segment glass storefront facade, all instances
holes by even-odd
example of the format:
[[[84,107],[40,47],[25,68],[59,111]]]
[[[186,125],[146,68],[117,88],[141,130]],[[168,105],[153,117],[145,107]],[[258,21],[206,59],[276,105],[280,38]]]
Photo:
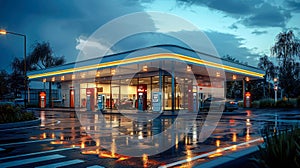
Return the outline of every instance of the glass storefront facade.
[[[84,108],[92,110],[97,110],[97,102],[100,95],[104,97],[104,107],[107,109],[125,109],[138,108],[143,111],[151,111],[153,106],[152,97],[153,93],[159,92],[161,96],[161,104],[162,110],[182,110],[195,111],[195,107],[199,104],[199,98],[204,99],[210,97],[225,97],[226,81],[232,80],[257,79],[262,78],[264,74],[262,71],[253,67],[242,65],[189,49],[171,45],[158,46],[167,50],[158,50],[153,47],[132,51],[125,52],[73,63],[34,72],[28,72],[29,79],[44,82],[57,82],[61,83],[61,94],[64,100],[63,106],[67,107]]]
[[[76,107],[87,108],[87,99],[92,105],[92,109],[97,111],[97,99],[98,95],[104,95],[105,99],[105,109],[116,109],[120,110],[138,108],[138,103],[139,95],[142,93],[144,97],[143,102],[143,111],[152,111],[152,92],[161,92],[162,96],[162,110],[186,110],[193,111],[193,107],[195,103],[193,99],[201,93],[204,98],[212,96],[224,97],[224,78],[218,77],[210,77],[202,75],[204,72],[193,72],[187,70],[187,65],[183,63],[171,61],[158,61],[154,62],[132,65],[106,69],[99,69],[91,73],[89,78],[87,75],[89,73],[81,74],[77,74],[75,79],[71,83],[63,82],[62,85],[69,85],[62,88],[70,88],[75,89],[75,93],[79,94],[79,96],[75,96]],[[134,72],[122,71],[125,69],[135,69],[133,68],[139,69]],[[173,65],[160,68],[155,67],[159,64],[164,65]],[[62,94],[67,95],[69,91],[65,89]],[[144,69],[140,69],[137,67],[144,67]],[[176,66],[176,68],[171,68]]]

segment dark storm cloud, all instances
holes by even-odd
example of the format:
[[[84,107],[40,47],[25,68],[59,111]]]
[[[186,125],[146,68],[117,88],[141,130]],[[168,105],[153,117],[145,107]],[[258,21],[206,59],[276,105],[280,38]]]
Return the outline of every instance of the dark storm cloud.
[[[285,0],[285,4],[288,9],[293,11],[296,12],[300,12],[300,1],[298,0],[287,0],[286,2]]]
[[[206,6],[213,10],[215,10],[223,12],[227,15],[235,18],[240,19],[240,23],[250,27],[285,27],[286,23],[291,17],[290,11],[282,8],[278,6],[273,5],[262,0],[249,0],[245,1],[235,0],[230,0],[223,2],[216,0],[205,1],[193,0],[178,0],[178,4],[189,5],[195,5]]]
[[[286,26],[286,22],[291,18],[291,15],[289,11],[283,10],[278,7],[276,7],[266,3],[265,2],[262,6],[256,9],[256,13],[249,16],[242,20],[242,23],[247,26],[251,26],[268,27],[284,27]]]
[[[260,55],[256,54],[252,54],[250,50],[248,48],[244,47],[242,47],[242,41],[246,40],[242,38],[238,38],[237,36],[230,34],[212,31],[208,31],[210,32],[205,32],[205,33],[209,38],[215,46],[220,56],[222,56],[229,55],[238,59],[239,61],[244,62],[248,62],[250,66],[251,65],[255,66],[257,65],[257,61],[256,58]]]
[[[259,35],[269,33],[266,31],[260,31],[256,30],[250,33],[252,34]]]
[[[77,44],[76,40],[80,35],[88,36],[102,25],[117,17],[131,13],[143,11],[144,7],[140,3],[140,1],[122,1],[116,0],[106,1],[92,0],[88,1],[68,0],[43,1],[39,0],[0,0],[0,29],[2,28],[16,32],[26,34],[27,38],[27,53],[31,51],[31,45],[37,42],[45,41],[49,42],[57,56],[65,55],[67,62],[74,61],[78,53],[76,49]],[[6,37],[0,37],[0,48],[6,48],[11,50],[1,50],[0,55],[2,59],[7,56],[12,57],[19,57],[23,51],[21,38],[10,35]],[[12,58],[8,60],[1,59],[0,64],[0,69],[11,62]]]
[[[234,0],[229,0],[222,2],[218,0],[212,0],[208,1],[202,0],[178,0],[179,3],[185,5],[195,5],[206,6],[212,9],[224,12],[228,14],[236,17],[240,17],[248,15],[253,13],[253,12],[257,6],[263,3],[263,1],[261,0],[250,0],[246,1]]]

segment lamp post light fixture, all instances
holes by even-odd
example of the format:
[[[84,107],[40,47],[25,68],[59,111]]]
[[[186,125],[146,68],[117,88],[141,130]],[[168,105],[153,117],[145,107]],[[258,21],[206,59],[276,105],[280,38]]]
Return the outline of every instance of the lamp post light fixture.
[[[278,84],[278,78],[274,78],[274,87],[275,97],[274,101],[275,99],[275,104],[277,102],[277,98]]]
[[[24,55],[24,75],[23,73],[24,77],[24,86],[25,90],[24,88],[25,93],[24,98],[24,106],[26,110],[27,104],[27,88],[28,90],[27,83],[27,72],[26,65],[27,67],[26,62],[26,35],[14,32],[3,30],[5,29],[1,29],[0,31],[0,35],[5,35],[10,34],[23,37],[24,41],[24,51],[23,49]]]

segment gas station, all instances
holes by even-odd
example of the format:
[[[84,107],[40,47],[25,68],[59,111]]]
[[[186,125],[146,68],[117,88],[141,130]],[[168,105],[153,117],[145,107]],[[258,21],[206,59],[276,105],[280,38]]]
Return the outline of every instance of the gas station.
[[[264,72],[257,68],[228,61],[215,56],[203,53],[186,48],[174,45],[159,45],[105,56],[97,58],[80,61],[46,69],[28,72],[29,81],[53,82],[57,82],[61,84],[61,95],[65,95],[64,107],[86,108],[87,111],[103,111],[109,109],[126,110],[151,111],[156,112],[181,110],[194,111],[198,111],[204,99],[212,96],[217,97],[225,98],[226,94],[226,81],[237,80],[254,80],[263,78]],[[243,93],[245,107],[251,106],[251,92]]]

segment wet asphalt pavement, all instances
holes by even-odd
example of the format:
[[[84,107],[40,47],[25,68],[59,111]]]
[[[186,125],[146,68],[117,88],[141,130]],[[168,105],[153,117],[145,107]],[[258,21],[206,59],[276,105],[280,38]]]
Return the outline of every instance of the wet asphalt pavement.
[[[173,166],[174,167],[191,167],[200,163],[209,161],[217,157],[262,143],[260,139],[264,129],[269,128],[285,129],[300,123],[300,111],[296,109],[283,110],[257,109],[242,109],[238,110],[233,114],[223,114],[221,118],[215,117],[218,122],[205,122],[210,119],[214,121],[214,116],[207,117],[207,114],[192,115],[192,116],[184,114],[180,118],[176,115],[167,115],[163,116],[138,114],[105,114],[94,112],[89,112],[81,111],[77,112],[57,109],[54,111],[42,110],[35,111],[35,114],[41,118],[42,123],[38,126],[0,130],[1,135],[0,140],[0,167],[88,167],[92,168],[111,167],[147,167],[172,166],[172,163],[179,163]],[[214,128],[212,134],[208,131],[203,130],[203,128]],[[200,155],[204,155],[195,160],[193,158]],[[221,150],[227,147],[229,150],[225,151]],[[216,152],[205,155],[206,153],[215,151]],[[203,134],[209,132],[208,136]]]

